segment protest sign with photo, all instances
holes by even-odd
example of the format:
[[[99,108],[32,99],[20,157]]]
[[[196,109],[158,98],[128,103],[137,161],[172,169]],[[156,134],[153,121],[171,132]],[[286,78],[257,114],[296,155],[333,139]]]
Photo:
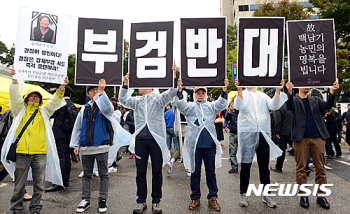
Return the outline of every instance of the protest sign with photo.
[[[57,14],[53,14],[47,11],[34,10],[26,7],[20,7],[19,12],[16,45],[14,63],[16,74],[14,78],[21,80],[26,80],[40,82],[63,83],[65,78],[67,75],[67,70],[70,28],[71,16]]]
[[[226,77],[226,17],[217,17],[213,18],[181,18],[181,78],[183,82],[183,86],[189,86],[194,87],[198,86],[219,87],[224,86],[224,80]]]
[[[118,86],[122,85],[123,77],[123,20],[103,19],[83,18],[79,18],[78,23],[78,41],[77,52],[75,85],[98,85],[98,79],[105,79],[108,86]]]
[[[238,41],[238,69],[237,78],[239,78],[240,86],[275,87],[280,86],[280,83],[283,78],[284,34],[284,29],[285,17],[255,17],[253,18],[239,18]]]
[[[129,88],[168,88],[174,86],[172,66],[173,62],[173,22],[150,22],[148,23],[132,23],[131,26],[130,45],[129,58]]]
[[[331,87],[336,79],[337,73],[336,50],[336,46],[334,30],[334,23],[333,19],[319,19],[315,20],[309,20],[287,21],[287,33],[289,74],[289,81],[293,83],[295,87]]]

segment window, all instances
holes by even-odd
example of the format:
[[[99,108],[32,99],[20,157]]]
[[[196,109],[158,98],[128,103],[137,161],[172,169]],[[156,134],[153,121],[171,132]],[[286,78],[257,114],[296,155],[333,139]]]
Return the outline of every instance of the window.
[[[253,10],[259,9],[257,8],[261,5],[257,4],[252,4],[254,5],[250,5],[250,11],[255,11]]]
[[[249,11],[249,5],[239,5],[239,11]]]

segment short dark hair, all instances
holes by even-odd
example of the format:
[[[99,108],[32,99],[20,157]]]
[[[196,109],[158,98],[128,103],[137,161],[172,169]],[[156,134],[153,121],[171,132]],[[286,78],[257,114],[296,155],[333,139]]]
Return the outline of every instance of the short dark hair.
[[[86,91],[88,94],[91,89],[98,88],[98,86],[87,86],[87,91]]]
[[[51,21],[49,17],[45,15],[40,17],[40,22],[43,18],[47,18],[49,21],[50,24],[51,22]]]
[[[72,88],[67,85],[66,84],[65,89],[64,97],[68,97],[73,94],[74,94],[74,92]]]

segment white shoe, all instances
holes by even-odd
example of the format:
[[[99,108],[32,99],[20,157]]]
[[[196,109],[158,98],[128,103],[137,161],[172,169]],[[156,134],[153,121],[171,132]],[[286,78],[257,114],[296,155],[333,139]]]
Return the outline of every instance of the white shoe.
[[[97,177],[99,177],[98,171],[97,170],[93,170],[93,175]]]
[[[191,177],[191,172],[187,172],[187,176],[190,177]]]
[[[171,174],[173,166],[173,162],[169,161],[171,162],[166,163],[168,164],[167,173],[170,174]]]
[[[117,168],[115,168],[112,166],[108,168],[108,173],[113,172],[117,172]]]
[[[83,212],[90,207],[90,202],[84,199],[83,199],[78,206],[76,210],[76,212],[81,213]]]
[[[77,176],[80,178],[82,178],[84,175],[84,171],[83,171]]]

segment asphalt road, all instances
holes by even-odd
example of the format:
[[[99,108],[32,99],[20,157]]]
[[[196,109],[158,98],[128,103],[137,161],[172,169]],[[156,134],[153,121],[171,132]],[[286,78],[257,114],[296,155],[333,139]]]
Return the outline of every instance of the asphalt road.
[[[331,206],[330,210],[323,210],[316,202],[316,197],[312,196],[309,197],[310,203],[309,209],[304,209],[299,206],[299,197],[274,197],[277,204],[277,209],[270,208],[261,202],[262,197],[258,197],[253,194],[249,200],[249,207],[243,208],[238,205],[240,199],[239,188],[239,173],[233,174],[228,174],[230,167],[230,163],[228,160],[228,134],[225,132],[225,139],[223,148],[224,152],[222,164],[222,167],[216,170],[217,181],[219,190],[219,194],[218,201],[221,206],[221,213],[337,213],[350,213],[349,203],[350,193],[350,152],[348,147],[343,147],[343,154],[342,158],[326,162],[328,183],[335,185],[331,188],[332,194],[328,199]],[[187,213],[217,213],[208,208],[206,196],[208,192],[205,181],[205,174],[202,170],[201,187],[202,191],[201,206],[197,211],[189,211],[188,206],[190,202],[190,178],[186,176],[186,171],[181,162],[176,162],[174,166],[173,173],[169,176],[166,172],[166,168],[163,169],[163,197],[161,203],[163,209],[163,213],[178,214]],[[135,161],[128,158],[127,154],[123,156],[118,167],[118,171],[110,174],[110,180],[109,195],[107,201],[108,210],[107,213],[131,213],[136,204],[136,184],[135,180],[136,172]],[[43,209],[41,213],[59,214],[68,213],[75,213],[75,209],[81,200],[81,185],[82,179],[77,177],[81,170],[81,163],[72,164],[70,185],[67,189],[56,192],[44,193],[42,199]],[[294,157],[287,155],[282,173],[271,172],[271,183],[287,183],[295,184],[295,162]],[[0,183],[0,213],[11,213],[10,208],[10,199],[12,195],[14,185],[9,176]],[[93,176],[91,206],[85,213],[98,213],[99,178]],[[151,190],[151,169],[149,165],[147,178],[148,184],[148,208],[144,213],[152,213],[150,192]],[[251,176],[250,183],[259,185],[259,179],[257,163],[254,161],[251,171]],[[308,183],[314,183],[315,173],[313,170],[308,178]],[[27,190],[30,195],[33,191],[31,182],[27,182]],[[23,202],[27,213],[28,213],[29,202]],[[276,161],[271,161],[270,166],[274,165]],[[46,187],[51,185],[47,182]]]

